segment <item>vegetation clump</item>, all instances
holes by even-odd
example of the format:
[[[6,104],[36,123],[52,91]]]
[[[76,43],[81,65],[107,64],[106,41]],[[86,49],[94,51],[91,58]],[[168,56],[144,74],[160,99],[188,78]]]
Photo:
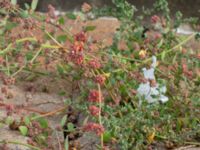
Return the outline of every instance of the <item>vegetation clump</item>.
[[[1,85],[0,106],[6,110],[7,118],[1,118],[0,123],[9,125],[10,129],[19,131],[24,136],[30,137],[26,144],[14,141],[0,141],[3,149],[9,144],[17,144],[26,146],[32,149],[54,149],[52,136],[53,132],[63,131],[65,141],[58,140],[59,149],[81,149],[81,143],[77,143],[78,139],[88,132],[90,136],[99,137],[99,144],[95,145],[97,149],[118,149],[122,150],[135,149],[153,149],[162,145],[166,148],[172,148],[184,145],[199,145],[200,133],[200,93],[200,53],[199,49],[187,46],[189,42],[199,40],[199,34],[195,32],[189,35],[179,35],[175,32],[181,23],[190,22],[195,20],[182,18],[181,12],[177,13],[177,18],[173,21],[170,17],[170,11],[166,0],[157,0],[151,10],[144,10],[144,15],[134,16],[136,8],[124,0],[113,0],[114,8],[104,8],[97,10],[86,3],[82,6],[82,14],[86,19],[90,13],[97,17],[104,15],[117,17],[120,22],[120,26],[116,31],[110,45],[103,45],[101,41],[95,40],[90,33],[95,32],[96,26],[83,26],[80,31],[75,32],[67,25],[67,21],[79,22],[81,17],[73,13],[67,13],[58,17],[53,6],[47,6],[49,11],[45,15],[35,11],[37,4],[37,0],[33,0],[31,6],[27,5],[25,10],[18,7],[14,0],[9,1],[3,0],[0,4],[0,70]],[[73,90],[63,103],[63,107],[50,112],[42,113],[24,106],[19,106],[6,103],[6,99],[12,99],[14,95],[11,91],[12,86],[26,80],[33,80],[45,75],[49,78],[68,80]],[[59,112],[64,112],[58,128],[53,128],[49,125],[47,117],[57,114]],[[30,112],[25,116],[20,115],[20,109]],[[18,114],[21,119],[11,119],[13,114]],[[144,17],[148,18],[148,24],[143,23]],[[60,91],[60,95],[65,95],[67,91]],[[85,117],[83,121],[79,120],[81,114]],[[34,90],[31,86],[28,90]],[[47,92],[48,88],[42,90]]]

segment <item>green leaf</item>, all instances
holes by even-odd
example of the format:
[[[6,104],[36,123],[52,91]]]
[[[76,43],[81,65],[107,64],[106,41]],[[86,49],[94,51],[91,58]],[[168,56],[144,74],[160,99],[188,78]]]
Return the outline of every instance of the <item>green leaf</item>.
[[[195,39],[198,40],[200,39],[200,32],[198,32],[197,34],[196,32]]]
[[[72,13],[67,13],[66,16],[70,19],[75,20],[76,19],[76,15]]]
[[[2,123],[0,123],[0,128],[3,128],[4,126],[4,124]]]
[[[159,47],[160,49],[163,44],[163,39],[161,39],[159,43],[157,45],[158,49]]]
[[[36,9],[38,2],[38,0],[32,0],[31,7],[32,10],[34,11]]]
[[[92,31],[96,29],[96,26],[86,26],[84,29],[84,31],[88,32],[86,31]]]
[[[22,10],[24,11],[20,11],[20,16],[23,18],[28,18],[29,16],[28,11],[26,10]]]
[[[72,101],[70,98],[64,100],[64,105],[71,105]]]
[[[24,121],[25,125],[28,126],[31,122],[29,117],[27,116],[25,116]]]
[[[65,150],[69,150],[69,146],[68,135],[65,140],[64,146]]]
[[[13,123],[14,119],[10,116],[8,116],[5,121],[6,124],[9,125]]]
[[[60,124],[61,124],[62,128],[64,126],[67,121],[67,115],[63,116],[63,117]]]
[[[29,61],[34,57],[32,52],[28,52],[26,55],[26,59]]]
[[[17,0],[11,0],[11,4],[16,5],[17,4]]]
[[[161,60],[164,61],[166,56],[166,51],[163,51],[161,55]]]
[[[36,142],[41,145],[44,145],[45,144],[47,139],[46,138],[43,134],[39,134],[41,135],[37,135],[35,138]]]
[[[103,135],[103,141],[106,142],[110,142],[112,138],[111,132],[106,131]]]
[[[47,120],[43,118],[39,118],[38,121],[40,124],[42,128],[48,128],[48,124]]]
[[[0,13],[1,15],[5,15],[9,13],[4,9],[0,9]]]
[[[76,129],[74,129],[74,125],[75,124],[69,123],[67,124],[67,128],[69,132],[72,132]]]
[[[65,24],[65,20],[64,17],[60,17],[58,21],[60,23],[58,24],[64,25]]]
[[[17,26],[17,23],[11,22],[8,21],[6,24],[5,28],[6,30],[10,30]]]
[[[22,135],[25,136],[28,134],[28,128],[25,126],[20,126],[19,129]]]
[[[27,10],[31,9],[30,8],[30,7],[26,2],[24,5]]]
[[[63,75],[65,71],[64,70],[63,66],[60,64],[57,65],[57,70],[60,75]]]
[[[60,96],[65,96],[66,94],[66,92],[64,91],[59,91],[58,94]]]
[[[176,53],[173,58],[172,63],[173,65],[175,62],[177,57],[177,53]]]
[[[67,38],[67,35],[60,35],[57,37],[57,41],[60,43],[62,43],[66,42]]]

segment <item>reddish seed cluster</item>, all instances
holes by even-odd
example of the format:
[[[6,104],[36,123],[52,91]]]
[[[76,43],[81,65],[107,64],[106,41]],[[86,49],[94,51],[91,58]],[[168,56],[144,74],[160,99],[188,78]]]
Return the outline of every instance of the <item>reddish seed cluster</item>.
[[[48,128],[42,128],[39,122],[35,121],[32,121],[30,125],[28,126],[27,126],[29,131],[28,134],[28,136],[31,138],[27,140],[27,143],[31,145],[36,146],[37,144],[37,140],[36,142],[37,137],[44,133],[48,135],[46,139],[47,145],[48,147],[47,148],[48,150],[52,149],[52,138],[50,137],[51,133],[50,129]]]
[[[74,36],[75,40],[75,41],[86,42],[87,38],[85,32],[81,31],[83,32],[78,33]]]
[[[8,144],[2,144],[1,146],[0,144],[0,149],[3,150],[10,150],[10,147],[9,149]]]
[[[70,57],[73,62],[78,65],[79,65],[83,64],[84,60],[83,52],[85,43],[87,40],[86,36],[84,32],[79,32],[81,33],[77,33],[74,37],[74,42],[72,46],[71,45],[71,50]]]
[[[81,7],[81,10],[85,13],[89,12],[92,8],[91,5],[90,5],[87,3],[85,1]]]
[[[137,93],[138,92],[134,89],[131,89],[131,93],[135,96]]]
[[[0,78],[3,82],[4,86],[1,86],[0,91],[2,93],[2,97],[4,94],[4,97],[8,99],[13,98],[13,94],[12,93],[9,89],[8,87],[11,85],[15,84],[15,78],[9,77],[5,77],[4,75],[0,75]]]
[[[40,123],[36,121],[34,121],[31,123],[32,124],[28,126],[29,132],[30,133],[28,133],[30,137],[34,137],[44,132],[50,133],[49,132],[48,128],[45,128],[45,129],[41,127]]]
[[[168,66],[168,70],[174,72],[176,72],[178,69],[179,65],[176,63],[170,66]]]
[[[130,75],[130,76],[140,83],[147,83],[148,81],[148,80],[144,78],[144,77],[141,73],[137,72],[132,72]]]
[[[149,44],[150,43],[150,39],[147,37],[144,41],[145,44]]]
[[[155,15],[151,17],[151,22],[154,24],[158,23],[160,21],[160,17],[156,15]]]
[[[3,78],[3,84],[6,85],[11,85],[15,84],[15,78],[9,77],[11,78]]]
[[[71,47],[72,51],[70,51],[74,54],[76,54],[82,52],[84,48],[84,43],[83,42],[75,41],[73,45]]]
[[[200,59],[200,52],[198,55],[197,53],[197,58]]]
[[[50,3],[48,6],[48,11],[46,19],[46,22],[50,22],[52,18],[53,19],[57,19],[57,16],[55,14],[55,9]]]
[[[13,96],[12,92],[9,91],[7,86],[3,86],[2,88],[1,86],[1,93],[8,99],[13,98]]]
[[[190,56],[200,60],[200,53],[198,54],[193,54]],[[184,49],[185,51],[181,53],[185,54],[187,51]]]
[[[182,64],[182,66],[183,74],[189,78],[192,78],[193,76],[193,72],[188,70],[188,68],[186,64]]]
[[[95,78],[95,82],[101,85],[103,85],[105,83],[106,77],[103,75],[97,75]]]
[[[20,23],[21,23],[23,28],[28,30],[32,30],[36,27],[38,23],[35,19],[31,18],[24,18],[26,19],[21,19]]]
[[[104,146],[102,150],[111,150],[108,146]]]
[[[73,62],[78,65],[79,65],[83,64],[84,58],[82,54],[71,54],[70,57]]]
[[[37,144],[34,140],[30,138],[31,139],[27,139],[27,142],[29,145],[36,146]]]
[[[12,114],[15,108],[14,105],[10,104],[8,105],[6,105],[6,108],[5,106],[7,114],[8,116]]]
[[[1,55],[0,57],[0,65],[2,65],[5,61],[3,57]]]
[[[2,86],[4,87],[1,87],[1,93],[5,94],[5,96],[8,92],[8,88],[6,86]]]
[[[50,3],[48,6],[48,14],[51,18],[55,18],[56,17],[55,14],[55,9]]]
[[[3,8],[7,10],[11,9],[13,7],[9,0],[2,0],[0,3],[0,8]]]
[[[84,131],[89,132],[94,132],[98,135],[102,135],[103,134],[105,130],[103,126],[99,124],[95,123],[88,123],[83,127]]]
[[[97,102],[102,101],[102,95],[99,94],[99,91],[92,89],[94,90],[90,90],[90,91],[88,99],[89,102]]]
[[[161,37],[162,39],[162,35],[159,33],[155,33],[154,38],[156,40],[160,39]]]
[[[102,67],[101,66],[100,62],[94,59],[92,61],[91,59],[88,63],[90,67],[94,69],[98,69]]]
[[[94,116],[98,116],[100,112],[100,109],[97,107],[93,105],[91,106],[89,106],[89,110],[91,115]]]

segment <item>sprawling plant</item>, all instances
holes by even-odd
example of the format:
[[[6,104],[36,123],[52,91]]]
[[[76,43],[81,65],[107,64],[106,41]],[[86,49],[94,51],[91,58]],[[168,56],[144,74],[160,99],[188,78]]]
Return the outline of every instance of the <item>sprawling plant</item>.
[[[108,46],[102,45],[102,41],[96,41],[89,36],[89,32],[95,32],[95,26],[84,26],[81,31],[74,33],[65,26],[65,21],[70,19],[76,21],[82,17],[67,12],[66,16],[56,16],[54,7],[49,5],[47,14],[42,14],[35,12],[37,1],[33,1],[31,8],[26,4],[26,11],[16,6],[14,1],[10,2],[3,0],[0,4],[1,9],[0,12],[0,75],[3,82],[1,89],[1,94],[0,99],[9,98],[13,97],[8,87],[16,82],[20,82],[21,78],[32,79],[32,77],[45,76],[63,78],[70,81],[73,88],[71,95],[65,102],[66,106],[63,108],[46,114],[25,116],[17,125],[17,129],[25,136],[32,137],[26,146],[35,149],[39,147],[52,149],[49,140],[51,133],[46,120],[42,118],[64,110],[68,112],[63,117],[59,130],[64,131],[65,141],[65,148],[67,149],[73,145],[73,138],[87,132],[94,132],[100,139],[100,144],[97,148],[104,149],[109,148],[126,150],[131,149],[152,149],[160,142],[165,143],[166,147],[172,147],[183,144],[196,143],[200,137],[199,118],[199,92],[200,77],[199,73],[200,63],[200,52],[185,47],[186,43],[198,36],[198,34],[194,33],[188,36],[181,36],[176,34],[175,31],[181,23],[189,20],[182,20],[182,15],[177,12],[177,19],[173,24],[170,15],[170,11],[166,0],[159,0],[154,4],[154,8],[145,13],[149,19],[148,25],[143,22],[143,16],[134,16],[136,8],[124,0],[113,0],[114,8],[102,9],[98,11],[94,11],[95,16],[101,15],[106,12],[118,18],[120,22],[120,26],[115,33],[112,44]],[[78,125],[76,118],[72,117],[72,110],[77,110],[83,114],[86,119],[82,122],[82,126]],[[85,3],[82,8],[82,15],[86,17],[91,10],[91,6]],[[0,105],[4,106],[7,110],[8,115],[11,115],[16,108],[12,105],[0,103]],[[14,34],[17,28],[26,31]],[[16,121],[8,121],[12,125]],[[6,144],[6,140],[0,142]],[[35,35],[38,30],[40,34]],[[21,143],[9,142],[16,144]],[[61,34],[57,34],[58,30]],[[181,87],[188,87],[183,89]],[[157,14],[161,12],[159,16]]]

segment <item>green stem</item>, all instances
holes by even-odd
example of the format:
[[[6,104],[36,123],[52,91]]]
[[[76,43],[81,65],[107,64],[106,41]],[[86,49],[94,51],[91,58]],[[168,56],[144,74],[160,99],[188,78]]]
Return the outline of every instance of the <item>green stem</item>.
[[[138,59],[128,58],[130,57],[119,56],[114,54],[110,54],[103,52],[101,53],[103,54],[114,57],[122,59],[129,61],[139,62],[143,62],[142,61]]]
[[[194,33],[187,38],[172,48],[168,50],[164,51],[163,51],[160,53],[155,56],[160,56],[164,53],[169,53],[174,50],[178,48],[192,39],[196,34],[197,33]],[[141,63],[136,65],[139,66],[148,62],[152,60],[152,58],[149,58],[145,60]]]
[[[12,43],[10,43],[5,49],[1,50],[0,51],[0,55],[2,55],[9,51],[12,46]]]
[[[31,60],[30,63],[32,64],[38,56],[42,50],[42,48],[40,48]],[[25,65],[21,67],[13,74],[12,75],[13,78],[15,76],[22,71],[26,66],[26,63]]]
[[[59,49],[60,47],[55,45],[43,44],[42,43],[41,48],[44,48],[55,49]]]
[[[19,43],[27,41],[36,42],[38,40],[34,37],[26,37],[18,40],[16,40],[16,43]]]
[[[185,142],[183,143],[193,145],[200,146],[200,143],[198,142]]]
[[[42,48],[40,48],[31,60],[30,63],[32,64],[38,56],[42,50]]]
[[[45,31],[46,34],[59,46],[61,47],[59,48],[63,48],[63,47],[51,34],[47,31]]]
[[[160,56],[164,53],[169,53],[174,50],[178,48],[192,39],[196,34],[197,33],[194,33],[187,38],[172,48],[168,50],[164,51],[163,51],[160,53],[155,56]],[[147,59],[138,64],[136,64],[137,67],[148,62],[152,60],[152,58],[151,57]],[[138,60],[132,59],[122,57],[122,59],[125,59],[126,58],[126,60],[130,60],[140,62]],[[119,72],[124,70],[121,69],[117,69],[115,70],[111,71],[113,72]]]
[[[10,75],[10,69],[8,61],[8,58],[6,54],[6,63],[7,73],[9,77]]]
[[[37,41],[37,39],[33,37],[28,37],[20,39],[19,39],[14,42],[19,43],[27,41]],[[9,51],[13,45],[13,43],[10,43],[5,49],[1,50],[0,51],[0,55],[3,55]]]

